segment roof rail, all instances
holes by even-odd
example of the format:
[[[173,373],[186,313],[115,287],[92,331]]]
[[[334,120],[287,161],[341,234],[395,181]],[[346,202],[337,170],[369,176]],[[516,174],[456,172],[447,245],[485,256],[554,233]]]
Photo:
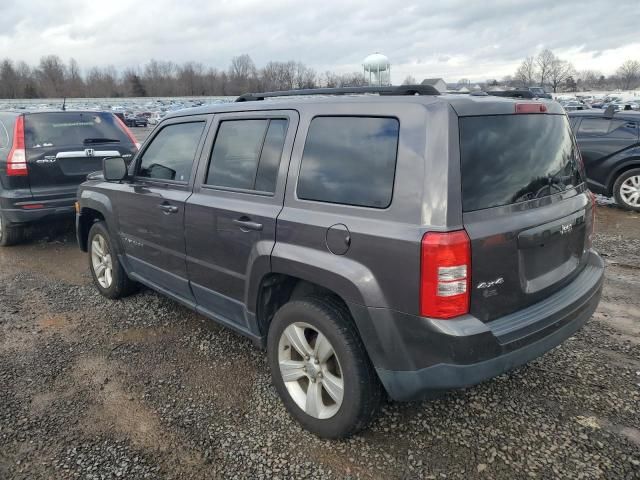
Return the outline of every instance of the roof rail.
[[[239,96],[235,102],[256,101],[264,100],[265,98],[312,95],[338,95],[359,94],[376,93],[380,95],[400,96],[413,95],[440,95],[440,92],[432,86],[428,85],[400,85],[402,86],[357,87],[323,88],[290,90],[270,92],[254,93],[247,93]]]

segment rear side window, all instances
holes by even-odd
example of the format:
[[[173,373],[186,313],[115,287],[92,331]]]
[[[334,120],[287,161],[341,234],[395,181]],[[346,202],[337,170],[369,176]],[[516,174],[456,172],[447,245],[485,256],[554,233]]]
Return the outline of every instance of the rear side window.
[[[464,117],[460,118],[460,135],[463,208],[465,212],[522,202],[555,194],[577,186],[583,182],[576,149],[566,117],[562,115],[519,114],[488,116]]]
[[[385,208],[390,205],[393,191],[399,134],[399,121],[394,118],[364,117],[316,117],[311,121],[302,159],[297,189],[297,196],[302,199],[366,207]]]
[[[578,129],[578,133],[584,135],[591,135],[595,136],[602,135],[606,135],[609,131],[611,121],[607,119],[595,118],[583,118]]]
[[[196,151],[206,122],[191,122],[184,123],[167,125],[155,136],[142,155],[137,176],[153,179],[189,182]]]
[[[52,112],[50,113],[37,113],[25,115],[25,134],[26,148],[33,149],[63,146],[85,146],[100,143],[106,143],[115,145],[119,143],[130,144],[131,141],[113,114],[104,112],[88,112],[84,113],[74,112]]]
[[[229,188],[267,192],[271,193],[275,192],[278,171],[282,154],[288,123],[286,119],[249,119],[245,120],[230,120],[221,122],[216,138],[211,157],[211,161],[206,181],[207,185]]]

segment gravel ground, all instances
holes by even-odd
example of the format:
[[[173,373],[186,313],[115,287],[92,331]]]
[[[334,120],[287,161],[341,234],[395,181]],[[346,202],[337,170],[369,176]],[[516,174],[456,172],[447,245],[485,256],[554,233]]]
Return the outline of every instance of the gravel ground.
[[[596,245],[608,263],[603,299],[592,321],[569,341],[530,364],[476,387],[449,393],[436,400],[405,404],[388,403],[370,429],[346,441],[323,441],[305,432],[289,417],[271,385],[265,354],[241,337],[148,290],[121,301],[107,301],[92,287],[86,255],[77,250],[70,225],[59,225],[52,231],[36,232],[32,243],[0,250],[0,479],[65,478],[387,478],[483,478],[506,479],[535,478],[640,479],[640,216],[608,206],[598,211]]]

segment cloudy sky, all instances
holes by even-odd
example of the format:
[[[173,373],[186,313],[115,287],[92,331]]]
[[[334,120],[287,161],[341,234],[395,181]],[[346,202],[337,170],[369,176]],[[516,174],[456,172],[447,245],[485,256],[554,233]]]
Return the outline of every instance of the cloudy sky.
[[[118,68],[141,65],[151,58],[181,62],[191,60],[225,69],[233,56],[248,52],[258,67],[270,60],[299,60],[321,72],[329,69],[340,72],[358,71],[366,54],[379,51],[391,58],[393,82],[400,82],[409,74],[420,80],[425,77],[443,77],[450,82],[463,78],[482,80],[510,75],[524,57],[547,47],[563,58],[571,61],[577,69],[594,69],[610,75],[626,58],[640,59],[640,2],[636,0],[528,1],[488,0],[395,1],[323,0],[319,2],[283,0],[181,0],[90,0],[0,0],[0,56],[36,64],[41,55],[56,54],[64,59],[75,58],[83,67],[114,65]]]

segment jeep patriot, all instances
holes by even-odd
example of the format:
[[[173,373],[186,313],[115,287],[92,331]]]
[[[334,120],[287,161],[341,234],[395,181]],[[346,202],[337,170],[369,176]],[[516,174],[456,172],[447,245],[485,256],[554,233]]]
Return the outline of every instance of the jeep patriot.
[[[102,174],[95,174],[78,189],[77,232],[80,247],[87,252],[94,283],[102,295],[116,299],[133,292],[140,283],[265,346],[274,384],[290,414],[308,430],[327,439],[348,436],[365,427],[374,416],[385,394],[398,401],[419,399],[438,391],[474,385],[532,360],[563,342],[585,324],[600,301],[604,263],[593,249],[594,201],[585,183],[584,170],[566,114],[557,102],[486,96],[439,95],[428,85],[246,94],[233,103],[178,111],[161,120],[130,165],[118,157],[104,159]]]

